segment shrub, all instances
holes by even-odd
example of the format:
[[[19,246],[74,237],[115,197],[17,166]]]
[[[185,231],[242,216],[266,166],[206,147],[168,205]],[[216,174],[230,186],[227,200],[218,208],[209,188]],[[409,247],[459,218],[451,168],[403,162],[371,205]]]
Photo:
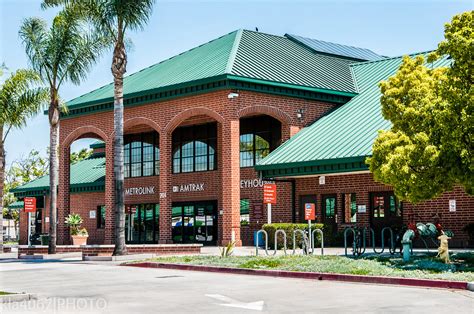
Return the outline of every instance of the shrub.
[[[308,224],[300,223],[301,224],[291,223],[274,223],[272,224],[266,224],[261,227],[268,233],[268,247],[274,249],[274,244],[275,232],[280,229],[286,232],[287,238],[287,249],[293,249],[293,231],[297,229],[308,231]],[[296,243],[298,248],[302,248],[302,237],[300,233],[296,234]],[[279,249],[283,248],[283,235],[279,233],[278,238],[277,246]],[[311,225],[311,230],[320,229],[324,230],[324,225],[319,223]],[[315,247],[320,246],[321,240],[320,235],[316,232],[315,241]]]

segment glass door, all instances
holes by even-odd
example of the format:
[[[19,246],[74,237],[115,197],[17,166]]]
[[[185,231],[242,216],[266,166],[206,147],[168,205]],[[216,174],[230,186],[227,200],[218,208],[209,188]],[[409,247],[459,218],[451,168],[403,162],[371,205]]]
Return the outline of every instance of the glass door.
[[[322,209],[323,223],[327,226],[331,226],[333,234],[337,232],[336,218],[337,210],[337,195],[333,194],[329,195],[322,195]]]
[[[126,243],[158,243],[159,233],[159,204],[139,204],[137,205],[130,205],[126,206],[126,220],[125,225]]]
[[[402,213],[401,206],[395,196],[393,192],[376,192],[371,194],[370,200],[371,212],[371,226],[374,230],[375,234],[376,245],[380,245],[381,239],[381,230],[385,227],[391,227],[396,229],[400,227],[403,223],[402,218]],[[389,243],[386,240],[385,243]]]
[[[174,203],[172,209],[172,234],[173,242],[178,243],[192,243],[215,244],[217,239],[217,212],[215,202],[195,202],[193,203]]]

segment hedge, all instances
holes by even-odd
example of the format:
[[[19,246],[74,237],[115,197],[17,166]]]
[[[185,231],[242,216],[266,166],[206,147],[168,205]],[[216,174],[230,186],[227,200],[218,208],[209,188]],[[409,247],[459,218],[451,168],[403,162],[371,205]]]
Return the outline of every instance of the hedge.
[[[272,249],[274,248],[275,231],[280,230],[284,230],[287,236],[287,249],[292,250],[293,248],[293,230],[299,229],[308,231],[308,224],[300,223],[299,224],[293,223],[274,223],[272,224],[264,224],[261,229],[265,230],[268,234],[268,247]],[[283,235],[280,233],[278,236],[277,246],[279,249],[283,248]],[[300,233],[297,233],[296,237],[297,247],[302,248],[302,237]],[[311,230],[320,229],[324,230],[324,224],[317,223],[311,225]],[[316,241],[315,246],[316,248],[320,246],[321,240],[319,233],[316,233],[315,240]]]

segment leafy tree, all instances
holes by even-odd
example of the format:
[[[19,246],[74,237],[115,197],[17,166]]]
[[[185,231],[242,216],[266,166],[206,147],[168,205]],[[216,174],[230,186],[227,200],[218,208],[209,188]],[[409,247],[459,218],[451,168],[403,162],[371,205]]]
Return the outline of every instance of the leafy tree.
[[[77,152],[73,152],[70,157],[70,160],[71,164],[74,164],[80,161],[88,158],[92,155],[93,151],[93,150],[85,148],[84,148]]]
[[[28,18],[22,24],[19,34],[25,46],[27,55],[33,69],[37,71],[43,81],[49,88],[49,107],[48,112],[50,127],[50,154],[49,159],[50,167],[50,238],[48,252],[51,254],[56,252],[56,232],[58,169],[58,159],[60,104],[59,91],[62,84],[68,81],[78,85],[86,76],[92,66],[99,58],[105,43],[100,33],[89,31],[78,17],[78,13],[69,8],[58,13],[49,29],[46,22],[38,18]]]
[[[445,40],[440,43],[437,50],[428,56],[428,65],[422,55],[415,58],[404,57],[399,70],[394,76],[380,84],[382,93],[381,101],[383,116],[393,123],[390,131],[381,131],[373,146],[373,155],[368,162],[376,180],[392,185],[398,197],[415,203],[436,197],[445,191],[451,190],[454,185],[462,185],[467,193],[474,194],[474,95],[473,88],[474,50],[473,11],[453,16],[451,23],[445,25]],[[452,61],[450,67],[433,68],[437,60],[449,57]]]
[[[126,71],[127,60],[126,43],[125,36],[128,30],[135,30],[142,29],[150,17],[155,0],[44,0],[44,7],[62,5],[68,7],[73,7],[77,10],[82,12],[82,15],[88,19],[95,28],[97,33],[102,34],[108,38],[113,48],[113,54],[111,70],[114,78],[114,162],[115,212],[115,244],[114,255],[123,255],[127,252],[125,244],[125,218],[124,195],[123,185],[124,181],[124,159],[123,136],[123,77]]]
[[[47,158],[41,156],[39,152],[33,149],[26,157],[22,157],[12,163],[5,176],[3,205],[4,207],[4,216],[11,217],[8,219],[13,219],[15,223],[15,230],[18,230],[19,215],[19,211],[15,209],[10,209],[9,206],[17,200],[10,191],[15,188],[48,174],[48,162]]]
[[[38,113],[45,102],[47,98],[47,93],[46,89],[39,87],[40,79],[39,75],[33,71],[29,70],[18,70],[10,75],[0,87],[0,248],[2,251],[3,241],[3,209],[4,185],[6,157],[5,148],[4,144],[12,128],[20,128],[24,126],[29,118]]]

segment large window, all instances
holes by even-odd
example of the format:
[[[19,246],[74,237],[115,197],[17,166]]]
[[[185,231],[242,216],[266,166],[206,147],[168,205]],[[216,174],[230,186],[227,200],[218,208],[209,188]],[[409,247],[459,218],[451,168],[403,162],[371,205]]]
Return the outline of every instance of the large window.
[[[274,149],[279,145],[281,138],[281,124],[279,121],[268,116],[257,116],[259,117],[243,118],[240,122],[240,167],[252,167],[271,152]]]
[[[124,138],[124,175],[126,178],[131,177],[138,177],[159,175],[159,165],[160,155],[158,134],[154,131],[149,133],[144,133],[125,135]]]
[[[217,128],[216,123],[211,123],[207,124],[185,127],[180,127],[173,132],[173,173],[197,172],[202,171],[215,170],[217,165],[216,158],[216,141]]]

